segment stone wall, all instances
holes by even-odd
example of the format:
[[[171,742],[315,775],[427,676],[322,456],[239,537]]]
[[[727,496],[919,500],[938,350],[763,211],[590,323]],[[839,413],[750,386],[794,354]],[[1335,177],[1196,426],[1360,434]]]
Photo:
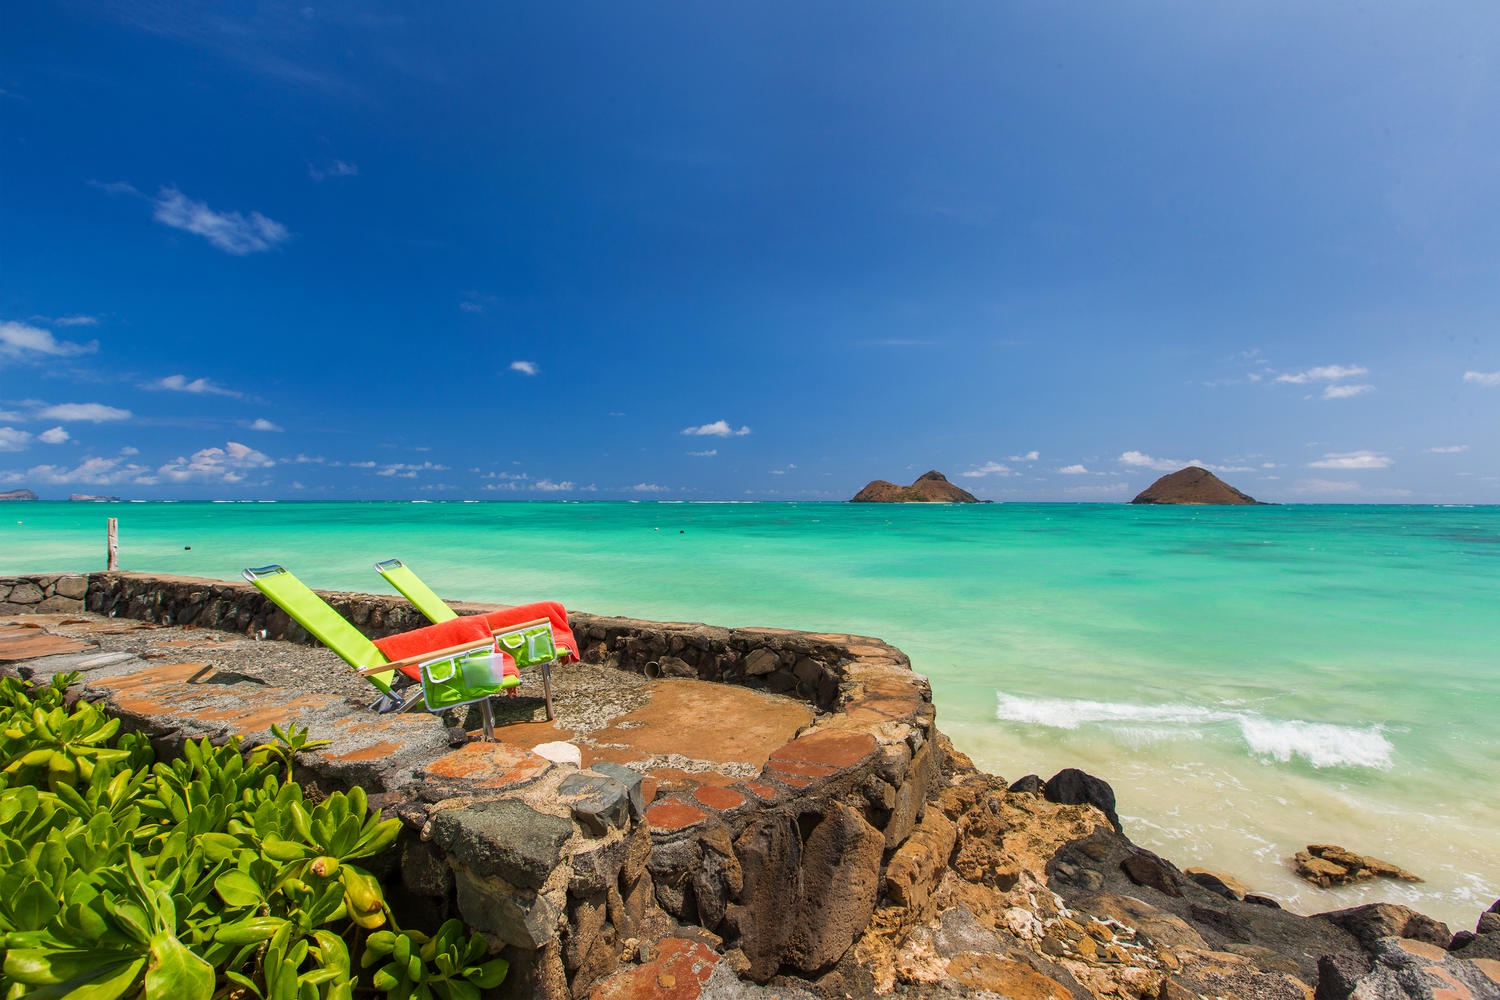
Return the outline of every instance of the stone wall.
[[[361,715],[336,700],[228,684],[190,686],[192,669],[113,662],[86,676],[85,696],[105,699],[133,725],[179,740],[263,731],[271,721],[299,721],[340,737],[308,761],[309,778],[327,789],[361,784],[378,804],[407,823],[398,861],[386,875],[395,898],[435,919],[455,913],[504,948],[515,969],[506,992],[560,999],[587,996],[592,985],[625,963],[648,961],[660,941],[690,933],[722,952],[741,977],[763,983],[782,972],[812,978],[831,968],[863,933],[882,897],[926,898],[944,867],[920,862],[930,835],[915,837],[938,790],[942,757],[928,685],[899,651],[878,640],[852,636],[641,621],[573,613],[570,619],[585,661],[646,674],[724,682],[803,698],[817,709],[813,723],[779,749],[756,777],[682,788],[647,802],[639,773],[603,762],[581,770],[502,743],[449,747],[431,717]],[[86,609],[106,616],[309,643],[306,633],[247,583],[98,572],[87,577]],[[359,594],[324,593],[331,603],[372,638],[425,624],[403,600]],[[49,592],[41,577],[3,582],[37,610]]]
[[[58,574],[21,577],[0,577],[0,614],[72,612],[84,610],[89,578],[82,575]]]

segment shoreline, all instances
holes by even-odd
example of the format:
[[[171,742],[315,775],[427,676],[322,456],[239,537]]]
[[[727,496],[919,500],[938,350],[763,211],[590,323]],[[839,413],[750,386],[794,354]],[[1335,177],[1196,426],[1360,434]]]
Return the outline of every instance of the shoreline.
[[[1197,982],[1185,970],[1167,970],[1164,963],[1187,960],[1188,969],[1205,976],[1210,966],[1223,972],[1229,954],[1242,963],[1246,956],[1235,951],[1234,943],[1195,916],[1198,911],[1228,914],[1248,927],[1259,928],[1251,935],[1259,949],[1274,941],[1284,954],[1291,946],[1268,928],[1284,924],[1301,928],[1322,927],[1328,922],[1317,917],[1302,917],[1268,906],[1235,901],[1209,892],[1168,862],[1135,847],[1127,839],[1092,822],[1077,823],[1093,811],[1091,806],[1053,806],[1022,790],[1007,790],[993,775],[985,775],[950,745],[946,749],[945,788],[929,800],[925,832],[941,846],[946,828],[952,836],[965,825],[973,831],[1001,815],[1005,820],[989,839],[973,842],[970,848],[955,846],[951,857],[939,850],[950,873],[935,883],[926,900],[906,899],[904,907],[877,909],[874,913],[891,921],[899,910],[908,924],[893,933],[891,926],[868,928],[855,950],[864,949],[862,957],[872,968],[887,970],[893,982],[920,983],[923,977],[907,969],[903,955],[922,948],[925,906],[939,900],[949,905],[945,913],[964,909],[972,917],[995,924],[991,932],[1007,927],[1006,916],[1020,900],[1033,899],[1031,914],[1041,931],[1026,926],[1030,936],[1012,927],[995,954],[1007,954],[1006,961],[1015,961],[1015,948],[1032,957],[1033,962],[1054,960],[1053,982],[1065,980],[1064,971],[1097,995],[1106,980],[1118,987],[1129,979],[1125,972],[1135,970],[1159,988],[1163,982]],[[1103,897],[1153,901],[1129,920],[1113,917],[1121,926],[1136,925],[1130,939],[1112,938],[1127,960],[1093,964],[1075,950],[1082,945],[1067,936],[1067,913],[1099,912],[1122,906]],[[1180,933],[1171,960],[1156,954],[1135,960],[1129,951],[1142,924],[1153,912],[1172,913],[1174,907],[1183,911],[1177,917],[1195,928],[1191,935]],[[191,589],[192,582],[134,578],[134,593],[160,595],[179,583]],[[186,604],[158,600],[150,607],[131,597],[128,607],[117,608],[166,617]],[[1316,963],[1302,953],[1296,964],[1303,982],[1316,981]],[[990,858],[976,869],[963,860],[964,851],[973,849]],[[1422,917],[1425,939],[1430,948],[1443,933],[1431,928],[1432,921]],[[199,589],[206,584],[248,597],[245,587],[198,580]],[[1349,943],[1329,930],[1325,945],[1344,947]],[[110,576],[95,573],[87,585],[90,603],[95,603],[95,579]],[[371,598],[370,607],[390,606],[390,599]],[[1284,974],[1260,967],[1255,977]],[[1387,915],[1405,908],[1384,906],[1375,908]],[[767,636],[796,634],[774,630],[759,630]],[[1153,939],[1171,938],[1159,927]],[[1045,905],[1045,897],[1058,893],[1057,902]],[[947,978],[954,960],[950,959],[940,979]],[[1001,857],[992,853],[1003,843],[1007,849]],[[937,729],[933,731],[942,744],[947,742]],[[1406,910],[1408,923],[1417,916]],[[576,615],[584,622],[593,616]],[[651,623],[635,623],[649,629]],[[1033,845],[1026,850],[1019,842]]]

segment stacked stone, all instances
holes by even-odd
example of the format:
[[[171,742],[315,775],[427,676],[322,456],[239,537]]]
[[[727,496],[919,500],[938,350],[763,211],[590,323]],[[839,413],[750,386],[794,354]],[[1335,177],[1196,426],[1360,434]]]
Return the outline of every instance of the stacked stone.
[[[88,587],[88,576],[73,574],[59,574],[0,578],[0,613],[8,614],[23,613],[75,613],[85,610],[85,599]]]

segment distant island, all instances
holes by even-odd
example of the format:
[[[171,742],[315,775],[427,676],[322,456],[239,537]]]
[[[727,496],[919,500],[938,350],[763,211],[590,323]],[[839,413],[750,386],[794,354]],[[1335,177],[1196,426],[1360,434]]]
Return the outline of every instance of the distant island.
[[[929,471],[909,486],[903,487],[884,480],[872,481],[852,498],[852,502],[918,503],[976,503],[980,502],[975,496],[949,482],[944,475],[936,471]]]
[[[1160,478],[1133,499],[1131,504],[1230,505],[1261,505],[1259,501],[1229,485],[1207,470],[1197,466],[1190,466]]]
[[[0,492],[0,501],[35,501],[39,499],[37,494],[29,489],[24,488],[5,492]]]
[[[76,493],[70,495],[67,499],[71,502],[119,502],[120,498],[116,496],[112,496],[81,494]]]

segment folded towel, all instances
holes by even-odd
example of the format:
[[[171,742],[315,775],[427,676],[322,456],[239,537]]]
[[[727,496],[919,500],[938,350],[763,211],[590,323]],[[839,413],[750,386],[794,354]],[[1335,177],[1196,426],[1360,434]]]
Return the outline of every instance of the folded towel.
[[[500,609],[477,617],[483,618],[491,632],[500,632],[525,622],[545,618],[551,622],[554,643],[565,663],[579,660],[579,645],[569,625],[566,609],[559,603],[547,601]]]
[[[480,642],[491,638],[492,631],[482,615],[460,617],[406,632],[373,640],[375,646],[390,660],[406,659],[469,643]],[[420,674],[417,666],[403,667],[401,672],[414,679],[419,679]]]

